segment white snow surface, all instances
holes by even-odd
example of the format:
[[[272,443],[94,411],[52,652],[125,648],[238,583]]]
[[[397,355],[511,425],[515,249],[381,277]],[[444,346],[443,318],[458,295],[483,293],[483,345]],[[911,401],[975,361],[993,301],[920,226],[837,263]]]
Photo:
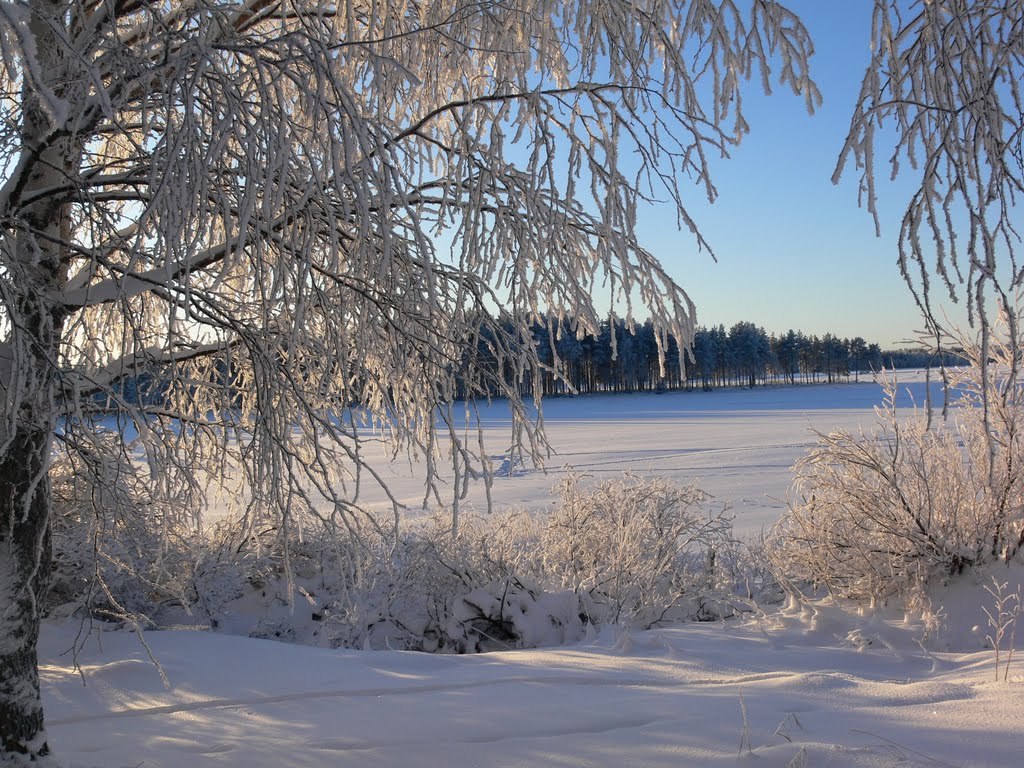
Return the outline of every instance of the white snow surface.
[[[571,647],[462,656],[383,651],[330,650],[196,631],[148,632],[147,641],[170,681],[167,688],[134,635],[123,632],[101,633],[80,656],[85,684],[59,655],[70,643],[75,625],[48,625],[44,634],[42,671],[51,745],[69,766],[246,766],[254,768],[289,766],[737,766],[1020,766],[1024,717],[1024,677],[1019,666],[1009,682],[993,682],[990,652],[927,655],[912,646],[907,629],[877,620],[854,621],[837,611],[826,617],[772,617],[763,627],[698,624],[615,637],[610,634]]]
[[[985,630],[960,617],[970,650],[956,653],[921,650],[921,623],[899,615],[860,615],[823,601],[812,606],[784,608],[741,623],[697,624],[629,633],[611,630],[573,646],[464,656],[385,651],[330,650],[186,629],[145,633],[146,641],[167,682],[132,633],[94,629],[78,658],[82,675],[73,669],[68,651],[81,627],[74,621],[47,621],[39,647],[50,745],[61,763],[76,768],[243,766],[258,768],[289,766],[750,766],[806,768],[861,766],[1019,766],[1024,754],[1024,663],[1014,659],[1007,682],[994,682],[993,653],[983,648]],[[553,401],[547,409],[548,429],[563,461],[597,475],[631,469],[697,480],[737,512],[749,532],[777,518],[789,479],[789,465],[814,440],[806,429],[869,424],[880,392],[872,383],[744,392],[593,397]],[[552,477],[514,468],[494,486],[498,503],[545,504]],[[979,586],[949,592],[949,617],[978,615]]]
[[[836,428],[870,427],[875,421],[874,407],[882,403],[882,388],[867,375],[858,382],[683,392],[593,395],[545,399],[543,410],[545,429],[554,452],[542,469],[509,461],[505,450],[509,441],[510,420],[506,404],[498,402],[483,410],[484,442],[494,462],[493,506],[518,506],[537,510],[551,503],[551,487],[567,470],[588,474],[597,479],[615,478],[625,470],[641,475],[661,475],[683,483],[695,482],[735,516],[735,532],[741,537],[757,535],[782,515],[791,479],[790,467],[816,442],[814,431],[828,432]],[[396,497],[414,513],[423,505],[424,492],[422,464],[388,460],[384,447],[370,445],[364,454],[378,465]],[[925,373],[918,371],[898,371],[898,406],[905,409],[926,404]],[[474,486],[460,506],[483,513],[488,506],[482,481]],[[384,496],[365,484],[362,503],[384,510]],[[932,400],[938,409],[942,403],[941,382],[931,381]]]

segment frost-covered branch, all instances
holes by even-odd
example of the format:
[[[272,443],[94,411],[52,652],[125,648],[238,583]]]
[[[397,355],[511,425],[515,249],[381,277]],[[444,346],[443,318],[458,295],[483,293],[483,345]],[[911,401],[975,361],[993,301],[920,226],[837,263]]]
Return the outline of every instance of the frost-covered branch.
[[[1024,187],[1024,100],[1020,86],[1024,78],[1024,4],[1017,0],[875,0],[872,27],[872,55],[835,173],[836,182],[851,164],[860,177],[861,200],[880,227],[877,181],[884,151],[891,176],[910,176],[917,187],[904,211],[899,234],[899,265],[938,342],[942,336],[941,315],[933,288],[966,305],[970,321],[986,333],[999,307],[1010,308],[1024,278],[1018,259],[1021,220],[1017,204]]]

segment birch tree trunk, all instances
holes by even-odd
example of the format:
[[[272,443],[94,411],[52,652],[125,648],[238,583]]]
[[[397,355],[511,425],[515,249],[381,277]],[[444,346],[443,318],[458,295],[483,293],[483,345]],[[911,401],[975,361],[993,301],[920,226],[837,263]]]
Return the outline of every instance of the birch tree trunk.
[[[0,732],[3,753],[34,759],[48,754],[41,702],[36,647],[39,634],[42,602],[48,588],[51,569],[49,458],[55,425],[58,351],[65,311],[48,299],[61,286],[66,269],[59,242],[66,241],[70,225],[67,200],[62,196],[40,195],[38,202],[27,204],[21,228],[13,235],[12,285],[15,293],[7,303],[13,310],[0,351],[0,389],[12,418],[0,425],[0,513],[0,613]],[[39,97],[39,85],[55,94],[67,91],[68,74],[58,41],[63,3],[50,0],[34,2],[28,27],[36,41],[39,69],[37,87],[23,87],[22,160],[5,190],[25,199],[66,182],[75,172],[75,142],[56,128],[52,108]]]
[[[47,590],[50,572],[49,482],[45,472],[52,431],[40,424],[19,431],[5,460],[0,465],[0,495],[7,524],[0,536],[0,592],[3,596],[4,621],[0,622],[0,733],[4,752],[29,756],[41,756],[47,753],[40,694],[36,647],[40,625],[39,602]],[[40,397],[39,402],[25,407],[27,420],[41,418],[40,406],[45,407],[45,397]]]

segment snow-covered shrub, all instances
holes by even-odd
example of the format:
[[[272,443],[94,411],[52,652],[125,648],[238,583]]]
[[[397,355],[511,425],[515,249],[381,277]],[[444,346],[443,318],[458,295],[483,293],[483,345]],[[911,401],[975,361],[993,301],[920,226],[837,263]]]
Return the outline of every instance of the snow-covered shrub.
[[[180,606],[187,603],[197,542],[195,526],[190,524],[190,514],[161,497],[149,479],[144,467],[124,457],[111,459],[118,454],[80,451],[56,454],[51,472],[53,500],[53,577],[46,605],[67,612],[83,608],[100,618],[146,623],[153,612],[167,605]],[[101,433],[92,436],[92,441],[115,440],[115,436]]]
[[[732,583],[715,564],[715,551],[732,553],[729,518],[705,511],[706,496],[693,486],[680,486],[659,478],[627,477],[586,486],[583,479],[572,475],[556,487],[557,498],[551,510],[543,512],[510,511],[462,516],[458,536],[452,538],[449,518],[442,512],[404,531],[391,543],[381,539],[378,559],[358,577],[363,587],[353,591],[359,600],[335,601],[327,610],[335,644],[362,647],[400,647],[432,651],[465,652],[572,642],[584,635],[587,625],[619,624],[649,626],[660,621],[714,618],[733,613],[736,602],[728,597]]]
[[[462,518],[458,537],[452,538],[449,519],[441,512],[414,531],[407,541],[417,554],[420,575],[417,580],[422,590],[422,602],[427,608],[427,621],[424,627],[424,649],[462,652],[523,646],[522,638],[503,613],[510,587],[515,595],[521,590],[510,583],[518,576],[526,577],[520,546],[529,546],[536,538],[527,521],[514,511],[487,516],[467,515]]]
[[[617,625],[648,627],[660,622],[722,618],[750,605],[754,569],[731,535],[731,520],[721,512],[709,512],[706,495],[694,486],[680,486],[664,479],[631,476],[593,483],[573,474],[557,485],[552,509],[541,512],[514,511],[462,515],[457,537],[444,510],[395,530],[395,523],[366,517],[358,528],[331,529],[329,521],[313,513],[292,515],[286,527],[227,518],[201,534],[163,520],[156,500],[145,496],[142,484],[123,488],[113,481],[90,502],[71,466],[56,485],[62,517],[56,524],[59,602],[77,601],[102,618],[134,618],[144,625],[198,623],[225,632],[334,647],[389,648],[461,653],[572,642],[584,637],[589,626]],[[94,540],[96,545],[77,549],[75,542]]]
[[[925,411],[914,407],[905,417],[895,409],[895,382],[888,382],[885,406],[878,408],[878,423],[874,429],[855,432],[840,430],[819,436],[818,444],[795,465],[795,500],[770,533],[769,552],[780,579],[795,584],[808,583],[826,588],[832,595],[864,601],[883,601],[895,597],[909,605],[926,602],[930,585],[995,560],[1010,561],[1024,548],[1024,393],[1020,381],[1016,348],[994,341],[985,355],[978,345],[965,345],[972,365],[953,373],[951,384],[960,395],[946,421],[933,423]]]
[[[443,634],[447,642],[447,649],[459,652],[475,652],[563,644],[578,641],[585,633],[584,615],[580,613],[580,598],[576,593],[566,590],[554,592],[515,577],[510,577],[498,582],[494,582],[457,597],[453,602]]]
[[[584,613],[595,623],[626,623],[650,626],[661,621],[704,618],[708,600],[716,595],[715,552],[731,542],[731,519],[721,513],[709,514],[705,508],[708,496],[694,485],[682,486],[660,477],[643,478],[627,474],[623,479],[609,480],[586,487],[578,476],[570,475],[558,487],[559,503],[543,523],[540,547],[542,572],[554,587],[571,590],[581,595]]]
[[[317,515],[294,515],[287,529],[251,528],[240,542],[237,537],[237,526],[227,520],[218,527],[219,545],[209,547],[197,571],[195,595],[202,608],[194,612],[219,630],[262,638],[279,639],[323,646],[417,648],[419,627],[404,627],[398,614],[407,611],[406,598],[414,599],[409,570],[394,555],[397,549],[393,528],[366,516],[358,528],[333,528]]]
[[[717,607],[721,616],[727,617],[736,613],[756,610],[760,607],[782,603],[787,599],[786,590],[777,578],[775,570],[767,551],[764,534],[752,540],[734,540],[714,550],[713,567],[716,589],[708,598],[711,603],[707,612],[712,619],[712,609]]]

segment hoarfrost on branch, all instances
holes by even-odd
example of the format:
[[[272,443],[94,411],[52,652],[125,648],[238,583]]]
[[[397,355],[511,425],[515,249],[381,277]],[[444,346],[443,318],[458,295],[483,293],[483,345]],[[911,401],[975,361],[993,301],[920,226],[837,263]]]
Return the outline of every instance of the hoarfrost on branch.
[[[34,660],[40,603],[49,579],[51,451],[66,452],[96,513],[126,515],[134,498],[165,533],[197,526],[211,481],[231,486],[245,526],[270,518],[283,538],[297,513],[315,514],[328,528],[359,534],[360,483],[377,477],[364,460],[359,436],[368,428],[385,429],[396,451],[410,448],[428,457],[430,494],[439,495],[439,462],[449,463],[454,501],[488,457],[455,418],[453,401],[497,395],[509,398],[518,448],[540,457],[543,434],[522,399],[520,385],[542,369],[529,329],[534,317],[573,318],[572,332],[595,331],[609,304],[631,321],[636,303],[655,320],[663,355],[668,333],[685,342],[693,336],[693,305],[636,238],[636,208],[651,198],[667,199],[701,246],[705,245],[684,205],[684,185],[715,197],[707,160],[725,153],[745,132],[740,87],[747,79],[778,80],[816,105],[819,96],[806,71],[811,45],[800,21],[774,0],[754,0],[740,8],[727,0],[400,2],[64,0],[8,0],[0,4],[0,332],[0,540],[15,583],[0,619],[0,753],[46,753]]]

